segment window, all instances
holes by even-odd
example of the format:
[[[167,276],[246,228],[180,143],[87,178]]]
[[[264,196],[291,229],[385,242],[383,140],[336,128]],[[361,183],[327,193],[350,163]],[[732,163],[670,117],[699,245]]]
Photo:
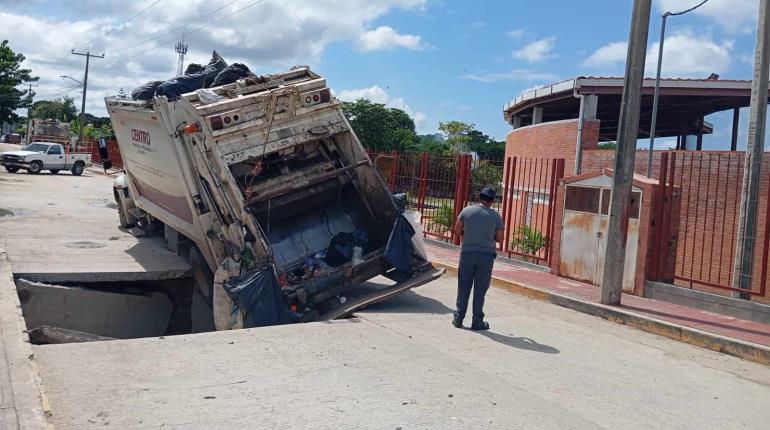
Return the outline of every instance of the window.
[[[594,188],[575,186],[567,186],[566,191],[565,210],[591,213],[595,214],[599,214],[599,206],[600,188]]]
[[[629,219],[638,219],[640,212],[641,197],[641,193],[637,191],[632,191],[631,196],[629,208]],[[609,211],[611,193],[610,189],[605,188],[601,190],[601,215],[608,215]]]
[[[61,147],[58,145],[53,145],[49,147],[48,154],[56,155],[60,155],[62,154]]]

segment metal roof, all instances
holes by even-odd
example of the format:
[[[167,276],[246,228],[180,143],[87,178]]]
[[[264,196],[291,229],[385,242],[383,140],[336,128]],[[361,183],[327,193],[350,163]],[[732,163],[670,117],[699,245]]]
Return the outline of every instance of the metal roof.
[[[580,100],[578,96],[591,94],[598,95],[597,118],[600,122],[600,140],[614,140],[616,136],[624,79],[620,77],[578,77],[524,92],[506,105],[503,112],[505,120],[510,123],[514,115],[520,117],[522,126],[532,124],[533,107],[543,107],[543,122],[576,119],[579,113]],[[751,80],[661,78],[658,122],[655,136],[664,137],[698,133],[698,123],[701,117],[717,112],[748,106],[750,102]],[[648,133],[651,116],[655,80],[647,77],[643,82],[639,133],[642,138]],[[709,123],[704,123],[701,130],[705,134],[713,131]]]

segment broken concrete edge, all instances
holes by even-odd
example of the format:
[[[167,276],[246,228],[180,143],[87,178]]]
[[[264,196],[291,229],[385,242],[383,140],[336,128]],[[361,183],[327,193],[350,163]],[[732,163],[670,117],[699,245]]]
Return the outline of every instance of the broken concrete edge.
[[[499,278],[493,276],[491,285],[522,296],[541,301],[550,303],[586,314],[662,336],[685,343],[723,353],[765,365],[770,365],[770,348],[760,345],[681,325],[657,319],[622,309],[587,301],[538,288],[533,286]],[[433,266],[446,268],[449,273],[457,274],[457,266],[438,261],[432,260]]]
[[[82,272],[74,273],[70,272],[62,273],[52,272],[48,273],[42,272],[30,273],[24,272],[14,273],[14,277],[23,279],[27,281],[54,284],[65,283],[69,284],[78,283],[119,282],[158,281],[170,280],[189,277],[191,273],[190,269],[184,270],[173,270],[146,272]]]
[[[25,333],[27,328],[23,317],[10,263],[5,248],[4,243],[0,243],[0,354],[0,359],[5,360],[7,364],[8,376],[10,383],[10,400],[16,413],[18,427],[22,429],[53,429],[53,424],[47,420],[51,415],[51,408],[43,388],[37,361],[35,357],[30,343]]]

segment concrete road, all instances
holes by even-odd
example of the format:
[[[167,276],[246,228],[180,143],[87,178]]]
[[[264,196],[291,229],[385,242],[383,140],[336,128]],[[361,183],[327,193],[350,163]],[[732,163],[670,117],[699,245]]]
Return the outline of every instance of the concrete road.
[[[492,330],[483,334],[454,328],[450,324],[455,278],[447,277],[359,313],[359,319],[330,323],[319,323],[151,339],[34,347],[57,428],[175,428],[458,429],[481,428],[562,429],[766,429],[770,418],[770,368],[677,342],[565,309],[493,289],[489,291],[487,311]]]
[[[33,347],[55,426],[60,429],[109,428],[180,428],[459,429],[480,428],[565,429],[619,428],[708,429],[766,429],[770,416],[770,368],[680,343],[565,309],[493,289],[489,292],[487,314],[493,330],[484,334],[455,329],[450,324],[455,278],[447,277],[359,313],[355,320],[159,338]],[[109,272],[114,274],[169,271],[179,260],[152,241],[139,240],[119,230],[111,198],[110,178],[91,173],[81,177],[1,173],[0,183],[0,228],[14,271],[54,272]]]
[[[0,236],[4,239],[14,274],[29,279],[46,282],[74,282],[123,281],[177,278],[187,273],[189,267],[183,259],[165,249],[163,241],[157,238],[137,238],[119,228],[117,209],[112,193],[112,178],[89,170],[79,177],[63,171],[55,176],[47,172],[37,175],[22,173],[11,174],[0,168]]]

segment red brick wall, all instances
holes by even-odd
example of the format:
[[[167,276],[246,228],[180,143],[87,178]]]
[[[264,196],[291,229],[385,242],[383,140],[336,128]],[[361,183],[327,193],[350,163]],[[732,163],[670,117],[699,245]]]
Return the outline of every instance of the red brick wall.
[[[543,158],[564,158],[566,163],[565,168],[565,174],[571,174],[574,170],[577,135],[578,119],[572,119],[538,124],[512,130],[506,137],[506,157]],[[599,121],[586,120],[584,124],[582,142],[584,151],[598,148],[599,126]]]

